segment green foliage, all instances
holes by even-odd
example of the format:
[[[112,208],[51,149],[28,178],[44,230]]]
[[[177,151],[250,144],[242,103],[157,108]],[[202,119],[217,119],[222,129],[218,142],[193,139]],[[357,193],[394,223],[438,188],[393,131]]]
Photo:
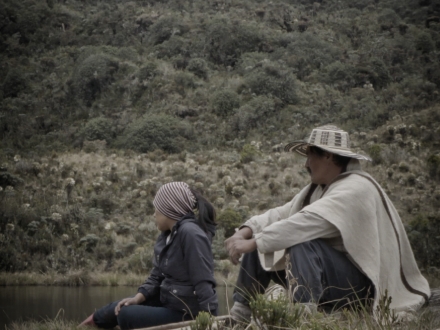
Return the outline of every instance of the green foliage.
[[[3,97],[18,97],[19,93],[26,90],[28,86],[25,76],[22,71],[17,68],[11,68],[8,72],[4,80],[2,85],[3,93]]]
[[[180,152],[188,138],[192,138],[192,133],[188,131],[188,126],[178,120],[177,118],[166,115],[146,115],[128,126],[121,137],[119,137],[116,143],[117,148],[131,149],[140,152],[146,152],[153,151],[157,149],[161,149],[170,153]]]
[[[253,22],[240,21],[236,20],[232,21],[226,17],[216,16],[206,25],[206,39],[210,41],[206,45],[208,56],[214,63],[226,66],[234,66],[239,59],[241,55],[247,52],[251,52],[258,51],[261,47],[262,43],[266,40],[263,29]]]
[[[109,118],[98,117],[88,121],[84,128],[80,131],[79,135],[84,139],[89,141],[98,140],[105,140],[108,144],[114,139],[115,133],[114,135],[112,124],[114,123]]]
[[[416,39],[415,43],[416,49],[420,51],[425,54],[430,52],[434,50],[435,46],[430,34],[429,34],[425,32],[419,35]]]
[[[323,77],[326,83],[334,85],[339,89],[346,90],[355,86],[355,82],[354,77],[356,70],[352,65],[346,64],[338,61],[331,64],[324,69],[324,75]]]
[[[245,164],[250,162],[256,159],[256,157],[261,156],[261,152],[253,145],[249,144],[245,144],[242,149],[240,153],[240,161]]]
[[[199,77],[199,78],[206,79],[208,78],[208,66],[205,60],[201,58],[192,58],[194,59],[189,60],[187,68],[187,70],[191,72],[195,75]]]
[[[229,237],[225,237],[225,230],[222,226],[216,230],[216,232],[212,244],[212,249],[214,257],[214,259],[218,260],[225,259],[229,256],[224,246],[224,240]]]
[[[228,238],[234,234],[236,228],[240,227],[243,221],[243,219],[241,215],[237,211],[230,209],[226,209],[218,215],[217,220],[219,227],[223,229],[224,231],[224,235],[227,239]]]
[[[426,214],[421,213],[411,220],[406,229],[407,230],[409,239],[417,261],[422,267],[440,267],[440,215],[438,213]]]
[[[381,164],[383,160],[382,157],[382,150],[381,146],[377,144],[374,144],[370,146],[368,150],[368,153],[372,159],[374,164]]]
[[[221,117],[226,117],[233,113],[234,109],[238,108],[240,103],[239,96],[235,92],[226,89],[222,89],[214,93],[211,98],[210,103],[214,113]]]
[[[160,18],[151,26],[149,31],[150,33],[150,39],[153,44],[156,45],[160,44],[169,39],[173,35],[181,35],[185,33],[188,29],[186,25],[181,21],[180,17],[173,15],[168,15]]]
[[[401,22],[401,18],[400,17],[393,9],[389,8],[384,8],[379,14],[377,20],[378,18],[378,23],[383,24],[389,25],[396,26]]]
[[[76,67],[73,77],[73,81],[75,92],[86,105],[90,107],[95,99],[97,99],[113,80],[113,75],[118,69],[118,63],[105,54],[96,54],[88,57]]]
[[[215,328],[214,326],[215,318],[214,316],[207,312],[203,311],[199,312],[193,324],[191,324],[190,329],[193,330],[211,330]]]
[[[440,180],[440,154],[432,154],[427,158],[426,163],[428,168],[428,172],[431,178],[438,180]]]
[[[285,46],[287,51],[290,56],[287,59],[287,64],[296,70],[297,79],[302,79],[310,75],[315,70],[326,66],[334,62],[340,58],[342,54],[342,50],[332,44],[324,39],[319,37],[309,31],[302,33],[296,32],[288,35],[279,41],[283,44],[287,44]]]
[[[274,299],[269,299],[265,296],[260,294],[250,300],[249,305],[251,309],[253,318],[254,318],[259,329],[263,330],[265,329],[274,330],[282,328],[289,329],[293,329],[301,326],[302,322],[302,316],[304,312],[304,307],[299,304],[293,304],[286,295],[281,294]]]
[[[87,235],[81,238],[80,240],[80,244],[85,246],[86,251],[91,252],[93,252],[93,250],[96,246],[98,243],[100,239],[97,235],[93,234],[87,234]]]
[[[294,76],[291,71],[283,69],[271,64],[264,64],[262,68],[255,69],[249,74],[245,78],[246,85],[250,88],[251,92],[260,95],[273,96],[279,98],[284,104],[294,104],[298,102],[296,82]]]
[[[233,118],[233,124],[231,128],[236,132],[240,133],[245,137],[251,129],[253,129],[268,126],[268,121],[272,121],[276,120],[276,112],[277,108],[274,99],[264,96],[259,96],[254,98],[246,104],[239,108]]]
[[[374,89],[381,89],[385,87],[390,83],[391,79],[389,72],[385,64],[382,60],[376,58],[372,58],[365,66],[359,66],[357,69],[357,84],[363,84],[367,81],[373,84]]]

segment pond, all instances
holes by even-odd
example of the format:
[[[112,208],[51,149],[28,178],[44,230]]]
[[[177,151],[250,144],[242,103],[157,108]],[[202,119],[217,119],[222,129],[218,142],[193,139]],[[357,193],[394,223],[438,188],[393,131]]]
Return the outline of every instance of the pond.
[[[7,325],[14,321],[25,320],[37,320],[54,319],[58,315],[66,320],[82,321],[96,309],[110,302],[135,294],[138,287],[125,286],[109,287],[64,287],[30,286],[8,286],[6,287],[0,287],[0,329],[4,329],[6,324]],[[227,303],[231,307],[232,295],[232,288],[228,288],[221,286],[217,288],[219,299],[219,315],[224,315],[228,313],[227,308]]]

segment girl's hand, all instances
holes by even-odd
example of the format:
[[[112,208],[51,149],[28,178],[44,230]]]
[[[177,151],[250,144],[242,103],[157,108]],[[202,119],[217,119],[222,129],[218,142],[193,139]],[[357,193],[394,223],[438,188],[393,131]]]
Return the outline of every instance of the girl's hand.
[[[143,294],[139,293],[137,293],[136,296],[128,298],[123,299],[119,302],[115,308],[115,315],[118,315],[120,311],[120,310],[123,306],[136,305],[140,304],[145,301],[145,298]]]

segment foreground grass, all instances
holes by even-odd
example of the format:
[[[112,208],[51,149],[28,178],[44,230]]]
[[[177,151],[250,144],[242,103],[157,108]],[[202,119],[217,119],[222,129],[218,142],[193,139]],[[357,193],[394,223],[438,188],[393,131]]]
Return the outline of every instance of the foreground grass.
[[[320,329],[331,330],[400,330],[435,330],[440,328],[440,318],[438,313],[430,310],[424,310],[416,315],[412,319],[405,321],[394,321],[390,318],[381,317],[374,319],[371,314],[365,311],[357,312],[346,311],[334,314],[327,314],[317,313],[312,315],[302,312],[299,307],[290,308],[285,306],[286,310],[289,310],[291,317],[287,317],[289,323],[280,326],[276,324],[266,323],[267,319],[271,319],[278,311],[271,310],[270,313],[266,313],[267,317],[262,318],[250,325],[238,325],[234,326],[234,330],[248,329],[259,330],[291,329],[306,330],[316,330]],[[15,322],[5,327],[5,330],[65,330],[84,329],[78,327],[77,322],[64,320],[61,314],[52,320]],[[202,327],[197,322],[190,328],[196,330],[211,329],[212,324],[206,324]],[[217,329],[231,329],[227,326],[219,324]]]

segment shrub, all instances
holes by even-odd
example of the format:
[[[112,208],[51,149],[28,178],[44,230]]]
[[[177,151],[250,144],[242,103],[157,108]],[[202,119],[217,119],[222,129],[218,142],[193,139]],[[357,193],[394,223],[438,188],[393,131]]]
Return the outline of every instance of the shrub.
[[[242,149],[240,153],[240,161],[243,163],[248,163],[254,160],[255,160],[256,157],[261,155],[261,152],[254,146],[250,144],[245,144]]]
[[[190,138],[192,134],[189,132],[188,126],[178,120],[177,118],[166,115],[147,115],[140,119],[130,124],[125,130],[122,136],[117,140],[116,146],[125,149],[131,149],[140,152],[147,152],[159,149],[172,153],[181,151],[186,138]]]
[[[257,325],[256,329],[262,329],[273,330],[282,328],[289,329],[297,328],[299,326],[304,322],[302,316],[304,312],[304,307],[300,304],[294,304],[290,301],[288,296],[284,294],[280,294],[278,297],[269,299],[264,295],[259,294],[252,298],[251,299],[249,305],[251,309],[253,317]]]
[[[15,68],[11,69],[10,69],[3,82],[3,97],[17,97],[19,93],[27,89],[28,85],[26,81],[26,79],[23,73],[19,70]]]
[[[326,66],[332,63],[341,57],[342,50],[310,32],[298,33],[293,33],[286,47],[287,52],[290,56],[286,60],[288,65],[294,68],[298,79],[302,79],[311,74],[315,70]]]
[[[434,50],[435,49],[435,45],[432,39],[430,34],[423,32],[416,38],[415,43],[416,49],[422,52],[423,53],[428,53]]]
[[[268,96],[272,95],[280,99],[284,104],[294,104],[298,101],[296,84],[294,75],[290,71],[282,69],[270,64],[266,64],[262,69],[258,68],[245,77],[245,82],[252,92],[258,95],[264,95]]]
[[[160,18],[151,26],[149,31],[151,40],[154,45],[160,44],[169,39],[174,35],[181,35],[185,33],[188,29],[176,16],[172,15],[168,15]]]
[[[363,66],[356,67],[357,72],[356,75],[356,81],[357,85],[363,85],[367,81],[371,82],[375,89],[381,89],[387,86],[391,82],[391,77],[388,70],[386,65],[381,59],[374,58]]]
[[[253,99],[249,102],[240,108],[232,119],[233,123],[233,130],[241,133],[244,135],[248,134],[249,130],[262,126],[267,125],[268,118],[274,119],[274,114],[276,110],[276,106],[274,100],[270,98],[264,96],[260,96]]]
[[[98,243],[100,239],[97,235],[93,234],[87,234],[87,235],[81,238],[80,240],[80,244],[85,246],[86,251],[91,253]]]
[[[431,154],[427,159],[426,163],[428,168],[428,172],[431,178],[436,179],[440,179],[440,155],[438,154]]]
[[[323,80],[327,83],[332,85],[336,85],[339,89],[346,90],[355,86],[355,82],[354,77],[356,71],[354,67],[348,64],[344,64],[338,61],[331,64],[325,68],[324,73]]]
[[[440,267],[440,246],[438,238],[440,235],[440,218],[439,214],[433,214],[429,215],[423,214],[418,214],[409,224],[407,228],[408,236],[415,255],[416,260],[424,267]]]
[[[191,72],[195,75],[199,77],[199,78],[206,79],[208,78],[208,66],[205,60],[200,58],[192,58],[188,63],[187,70]]]
[[[206,25],[206,38],[209,42],[206,46],[209,58],[216,63],[228,66],[234,66],[239,59],[241,55],[247,52],[251,52],[258,51],[261,44],[266,38],[262,29],[254,23],[239,21],[232,21],[224,17],[216,17]]]
[[[389,8],[384,8],[379,14],[377,19],[379,24],[384,24],[396,26],[401,22],[401,18],[400,17],[393,9]]]
[[[221,227],[224,231],[224,237],[228,238],[228,237],[232,236],[235,232],[235,229],[239,227],[242,224],[243,220],[241,215],[237,211],[230,209],[226,209],[226,210],[220,213],[217,218],[217,220],[220,229]]]
[[[100,140],[105,140],[108,144],[112,141],[115,135],[114,134],[112,126],[112,122],[110,119],[99,117],[100,118],[95,118],[87,122],[84,128],[80,131],[79,135],[84,139],[89,141]]]
[[[382,163],[383,159],[382,158],[382,150],[381,146],[377,144],[374,144],[370,146],[368,150],[368,153],[372,159],[374,164],[378,164]]]
[[[221,90],[214,93],[210,101],[213,112],[217,115],[222,117],[226,117],[231,114],[234,110],[239,107],[239,99],[238,94],[230,90]]]
[[[113,80],[113,75],[118,69],[118,63],[111,59],[107,55],[101,54],[95,54],[86,58],[83,62],[79,64],[73,76],[74,88],[79,97],[86,105],[90,107],[95,99],[97,99],[105,89]]]

